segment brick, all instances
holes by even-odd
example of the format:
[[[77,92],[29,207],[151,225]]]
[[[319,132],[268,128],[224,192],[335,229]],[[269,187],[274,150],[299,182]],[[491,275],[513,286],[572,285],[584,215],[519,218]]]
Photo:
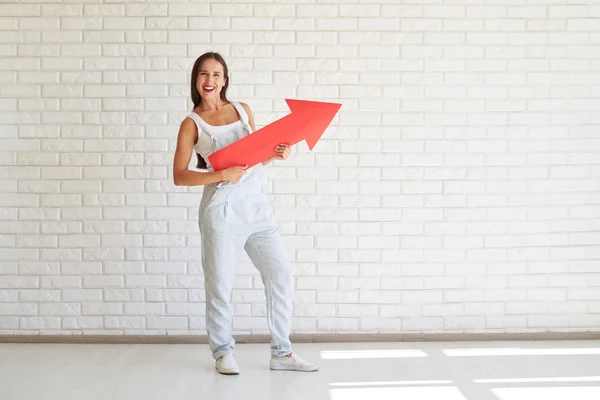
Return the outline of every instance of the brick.
[[[0,316],[0,329],[13,331],[18,330],[19,326],[19,317],[10,317]]]
[[[443,318],[439,317],[410,317],[402,319],[402,329],[405,331],[434,332],[438,332],[442,331],[444,322]]]
[[[0,290],[0,302],[16,302],[18,299],[18,291],[16,290]]]
[[[61,329],[61,318],[57,317],[20,317],[19,320],[19,328],[22,330],[40,330]]]
[[[0,315],[5,316],[10,316],[33,315],[38,315],[38,304],[30,303],[0,303]]]
[[[104,328],[109,329],[137,328],[146,328],[146,318],[141,316],[129,316],[127,317],[104,317],[103,320]],[[156,328],[157,324],[151,325],[150,322],[148,328]],[[87,318],[93,318],[92,316]]]

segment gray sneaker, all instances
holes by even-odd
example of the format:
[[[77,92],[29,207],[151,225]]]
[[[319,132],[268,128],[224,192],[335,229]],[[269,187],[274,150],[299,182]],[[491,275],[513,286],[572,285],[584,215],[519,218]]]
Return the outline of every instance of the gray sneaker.
[[[317,371],[321,367],[317,364],[312,363],[304,360],[299,356],[295,352],[289,357],[271,357],[270,364],[270,370],[280,370],[295,371],[310,372]]]
[[[225,355],[217,359],[215,366],[219,373],[226,375],[237,375],[240,373],[239,368],[237,364],[233,355],[231,354],[225,354]]]

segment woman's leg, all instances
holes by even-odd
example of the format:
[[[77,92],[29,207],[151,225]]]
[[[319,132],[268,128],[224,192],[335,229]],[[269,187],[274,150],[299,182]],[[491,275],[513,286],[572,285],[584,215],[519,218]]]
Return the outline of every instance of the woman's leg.
[[[272,339],[271,344],[271,355],[277,357],[281,357],[292,352],[291,344],[289,338],[291,327],[293,301],[293,271],[277,228],[274,226],[268,229],[251,234],[245,245],[245,249],[251,260],[260,273],[264,285],[267,305],[267,320]]]
[[[230,304],[234,279],[235,267],[239,255],[247,236],[231,216],[228,216],[229,207],[228,202],[216,199],[201,213],[200,222],[200,229],[202,237],[202,265],[204,273],[206,300],[206,326],[210,347],[213,353],[213,358],[217,359],[226,354],[234,352],[235,342],[231,335],[232,319],[232,308]]]

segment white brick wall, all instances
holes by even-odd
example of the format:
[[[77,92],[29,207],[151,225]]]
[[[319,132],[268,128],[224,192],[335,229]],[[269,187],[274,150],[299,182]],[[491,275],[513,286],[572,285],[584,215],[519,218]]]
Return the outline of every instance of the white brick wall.
[[[34,1],[0,0],[0,261],[0,334],[127,334],[204,333],[204,295],[196,217],[201,188],[175,188],[170,171],[178,125],[190,109],[188,82],[192,62],[204,51],[217,50],[227,58],[231,72],[230,97],[251,104],[260,127],[288,113],[283,97],[342,102],[343,108],[312,153],[301,143],[289,161],[269,168],[272,200],[296,274],[295,333],[364,332],[504,332],[600,330],[600,2],[458,0],[442,2],[276,0],[212,1]],[[236,333],[266,332],[263,285],[245,257],[240,262],[234,290]]]

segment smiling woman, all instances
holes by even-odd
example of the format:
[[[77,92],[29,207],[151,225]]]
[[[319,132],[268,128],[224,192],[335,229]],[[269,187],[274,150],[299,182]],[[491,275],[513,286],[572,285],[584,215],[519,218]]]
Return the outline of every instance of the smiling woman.
[[[267,322],[272,336],[270,368],[275,370],[316,371],[320,366],[305,361],[292,351],[289,338],[292,315],[293,279],[292,268],[280,237],[278,225],[262,185],[265,178],[264,166],[274,159],[286,160],[290,152],[288,145],[279,145],[273,151],[273,156],[251,168],[236,166],[216,172],[210,163],[209,156],[251,134],[255,129],[251,110],[247,104],[228,101],[226,94],[229,80],[227,64],[219,54],[211,52],[202,55],[196,61],[192,70],[191,93],[194,109],[182,123],[179,130],[173,165],[174,184],[189,186],[204,185],[199,210],[199,227],[201,234],[201,252],[206,294],[206,329],[216,368],[221,374],[232,375],[239,374],[239,368],[234,358],[235,341],[231,335],[232,313],[230,302],[233,286],[235,266],[240,251],[244,249],[259,272],[263,281],[267,303]],[[199,156],[200,166],[208,172],[189,171],[188,166],[194,151]]]
[[[194,112],[200,114],[199,110],[202,100],[201,91],[206,97],[217,94],[221,101],[227,105],[229,102],[226,95],[229,82],[228,66],[222,56],[219,53],[209,52],[200,56],[195,62],[192,70],[191,83],[191,96],[194,108]],[[202,169],[207,169],[207,164],[205,159],[197,152],[198,162],[197,168]],[[212,125],[224,125],[226,124],[213,122],[214,116],[207,115],[203,115],[204,119],[210,121]]]

